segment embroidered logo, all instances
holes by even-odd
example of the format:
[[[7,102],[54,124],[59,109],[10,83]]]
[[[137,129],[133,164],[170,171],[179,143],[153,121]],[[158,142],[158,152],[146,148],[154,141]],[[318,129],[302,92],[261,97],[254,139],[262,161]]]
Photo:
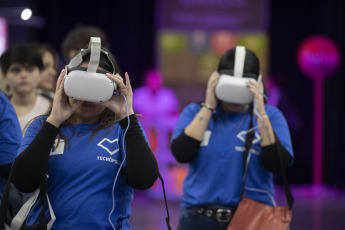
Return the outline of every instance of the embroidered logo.
[[[110,140],[106,138],[105,138],[97,144],[99,146],[104,149],[111,155],[113,155],[119,151],[118,140],[117,138],[113,140]]]

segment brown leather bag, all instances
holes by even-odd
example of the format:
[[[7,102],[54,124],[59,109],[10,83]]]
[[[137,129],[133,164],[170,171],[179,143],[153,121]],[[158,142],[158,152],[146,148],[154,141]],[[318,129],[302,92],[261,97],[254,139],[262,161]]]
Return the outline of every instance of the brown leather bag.
[[[284,230],[288,229],[292,218],[292,208],[294,200],[293,199],[287,180],[280,153],[278,151],[278,156],[281,168],[282,179],[284,183],[285,193],[288,205],[286,206],[270,206],[260,202],[254,200],[247,197],[243,196],[247,174],[248,167],[249,161],[247,161],[249,150],[251,147],[252,141],[255,133],[251,132],[247,134],[245,145],[245,150],[243,154],[244,168],[244,176],[242,182],[241,200],[233,217],[230,223],[227,228],[227,230]],[[251,120],[249,127],[250,129],[252,125],[252,121]],[[280,144],[278,138],[276,144]]]
[[[227,229],[228,230],[285,230],[289,227],[292,217],[292,213],[288,206],[270,206],[259,202],[254,200],[247,197],[242,197],[234,216],[231,221]]]

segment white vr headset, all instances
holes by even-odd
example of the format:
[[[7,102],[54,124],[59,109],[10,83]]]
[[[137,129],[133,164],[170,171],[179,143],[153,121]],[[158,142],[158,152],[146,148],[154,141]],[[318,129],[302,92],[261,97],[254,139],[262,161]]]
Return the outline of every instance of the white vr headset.
[[[247,84],[250,80],[256,82],[255,77],[256,79],[256,74],[244,74],[243,72],[245,60],[245,56],[246,52],[245,47],[241,46],[236,46],[234,69],[233,73],[224,71],[224,72],[220,71],[220,77],[217,85],[215,91],[216,96],[219,100],[230,103],[243,104],[247,104],[253,102],[254,96],[247,86]],[[261,79],[261,75],[258,76],[258,83]]]
[[[115,69],[114,64],[109,57],[109,53],[102,49],[101,48],[101,41],[99,37],[91,37],[88,49],[83,49],[75,56],[71,60],[69,64],[65,67],[66,72],[65,77],[64,88],[66,95],[74,99],[79,100],[90,102],[104,102],[109,100],[112,96],[117,87],[116,83],[110,80],[106,75],[107,71],[97,70],[99,63],[101,53],[105,54],[108,58],[113,68],[113,74],[115,74]],[[87,68],[78,66],[83,63],[83,57],[90,52],[90,60],[89,64]]]

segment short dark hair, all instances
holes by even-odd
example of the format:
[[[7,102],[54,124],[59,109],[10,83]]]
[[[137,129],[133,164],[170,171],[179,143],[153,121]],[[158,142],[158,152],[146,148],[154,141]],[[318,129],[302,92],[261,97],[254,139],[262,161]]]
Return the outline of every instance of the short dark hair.
[[[259,60],[255,53],[250,50],[246,48],[246,53],[245,58],[244,69],[243,73],[254,74],[258,77],[260,73],[260,65]],[[235,59],[236,47],[234,47],[227,51],[221,58],[218,67],[218,72],[227,71],[233,71],[234,69],[234,63]]]
[[[44,65],[42,59],[42,58],[37,49],[31,44],[25,43],[21,43],[23,44],[16,44],[11,46],[1,55],[0,59],[0,63],[1,69],[3,74],[6,74],[8,70],[11,65],[16,63],[25,66],[31,66],[38,67],[41,72],[44,68]]]
[[[110,45],[106,33],[101,29],[95,26],[79,26],[69,32],[65,38],[62,43],[62,53],[66,61],[69,61],[69,54],[71,50],[75,50],[77,51],[88,46],[90,39],[90,37],[100,37],[101,39],[102,46],[108,49],[110,49]]]

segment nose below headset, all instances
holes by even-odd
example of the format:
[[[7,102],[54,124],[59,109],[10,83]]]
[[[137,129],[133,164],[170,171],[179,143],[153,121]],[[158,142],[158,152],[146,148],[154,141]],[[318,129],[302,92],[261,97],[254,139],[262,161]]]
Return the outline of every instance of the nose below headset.
[[[99,62],[101,53],[105,54],[108,58],[112,65],[115,74],[115,69],[114,65],[109,57],[109,54],[101,48],[101,39],[98,37],[91,37],[88,49],[82,49],[77,55],[72,58],[70,62],[66,67],[66,72],[65,77],[64,88],[66,95],[74,99],[79,100],[90,102],[103,102],[107,101],[112,97],[113,93],[117,88],[116,83],[110,80],[106,75],[107,71],[98,70]],[[83,63],[83,56],[91,52],[89,64],[87,68],[78,66]]]

